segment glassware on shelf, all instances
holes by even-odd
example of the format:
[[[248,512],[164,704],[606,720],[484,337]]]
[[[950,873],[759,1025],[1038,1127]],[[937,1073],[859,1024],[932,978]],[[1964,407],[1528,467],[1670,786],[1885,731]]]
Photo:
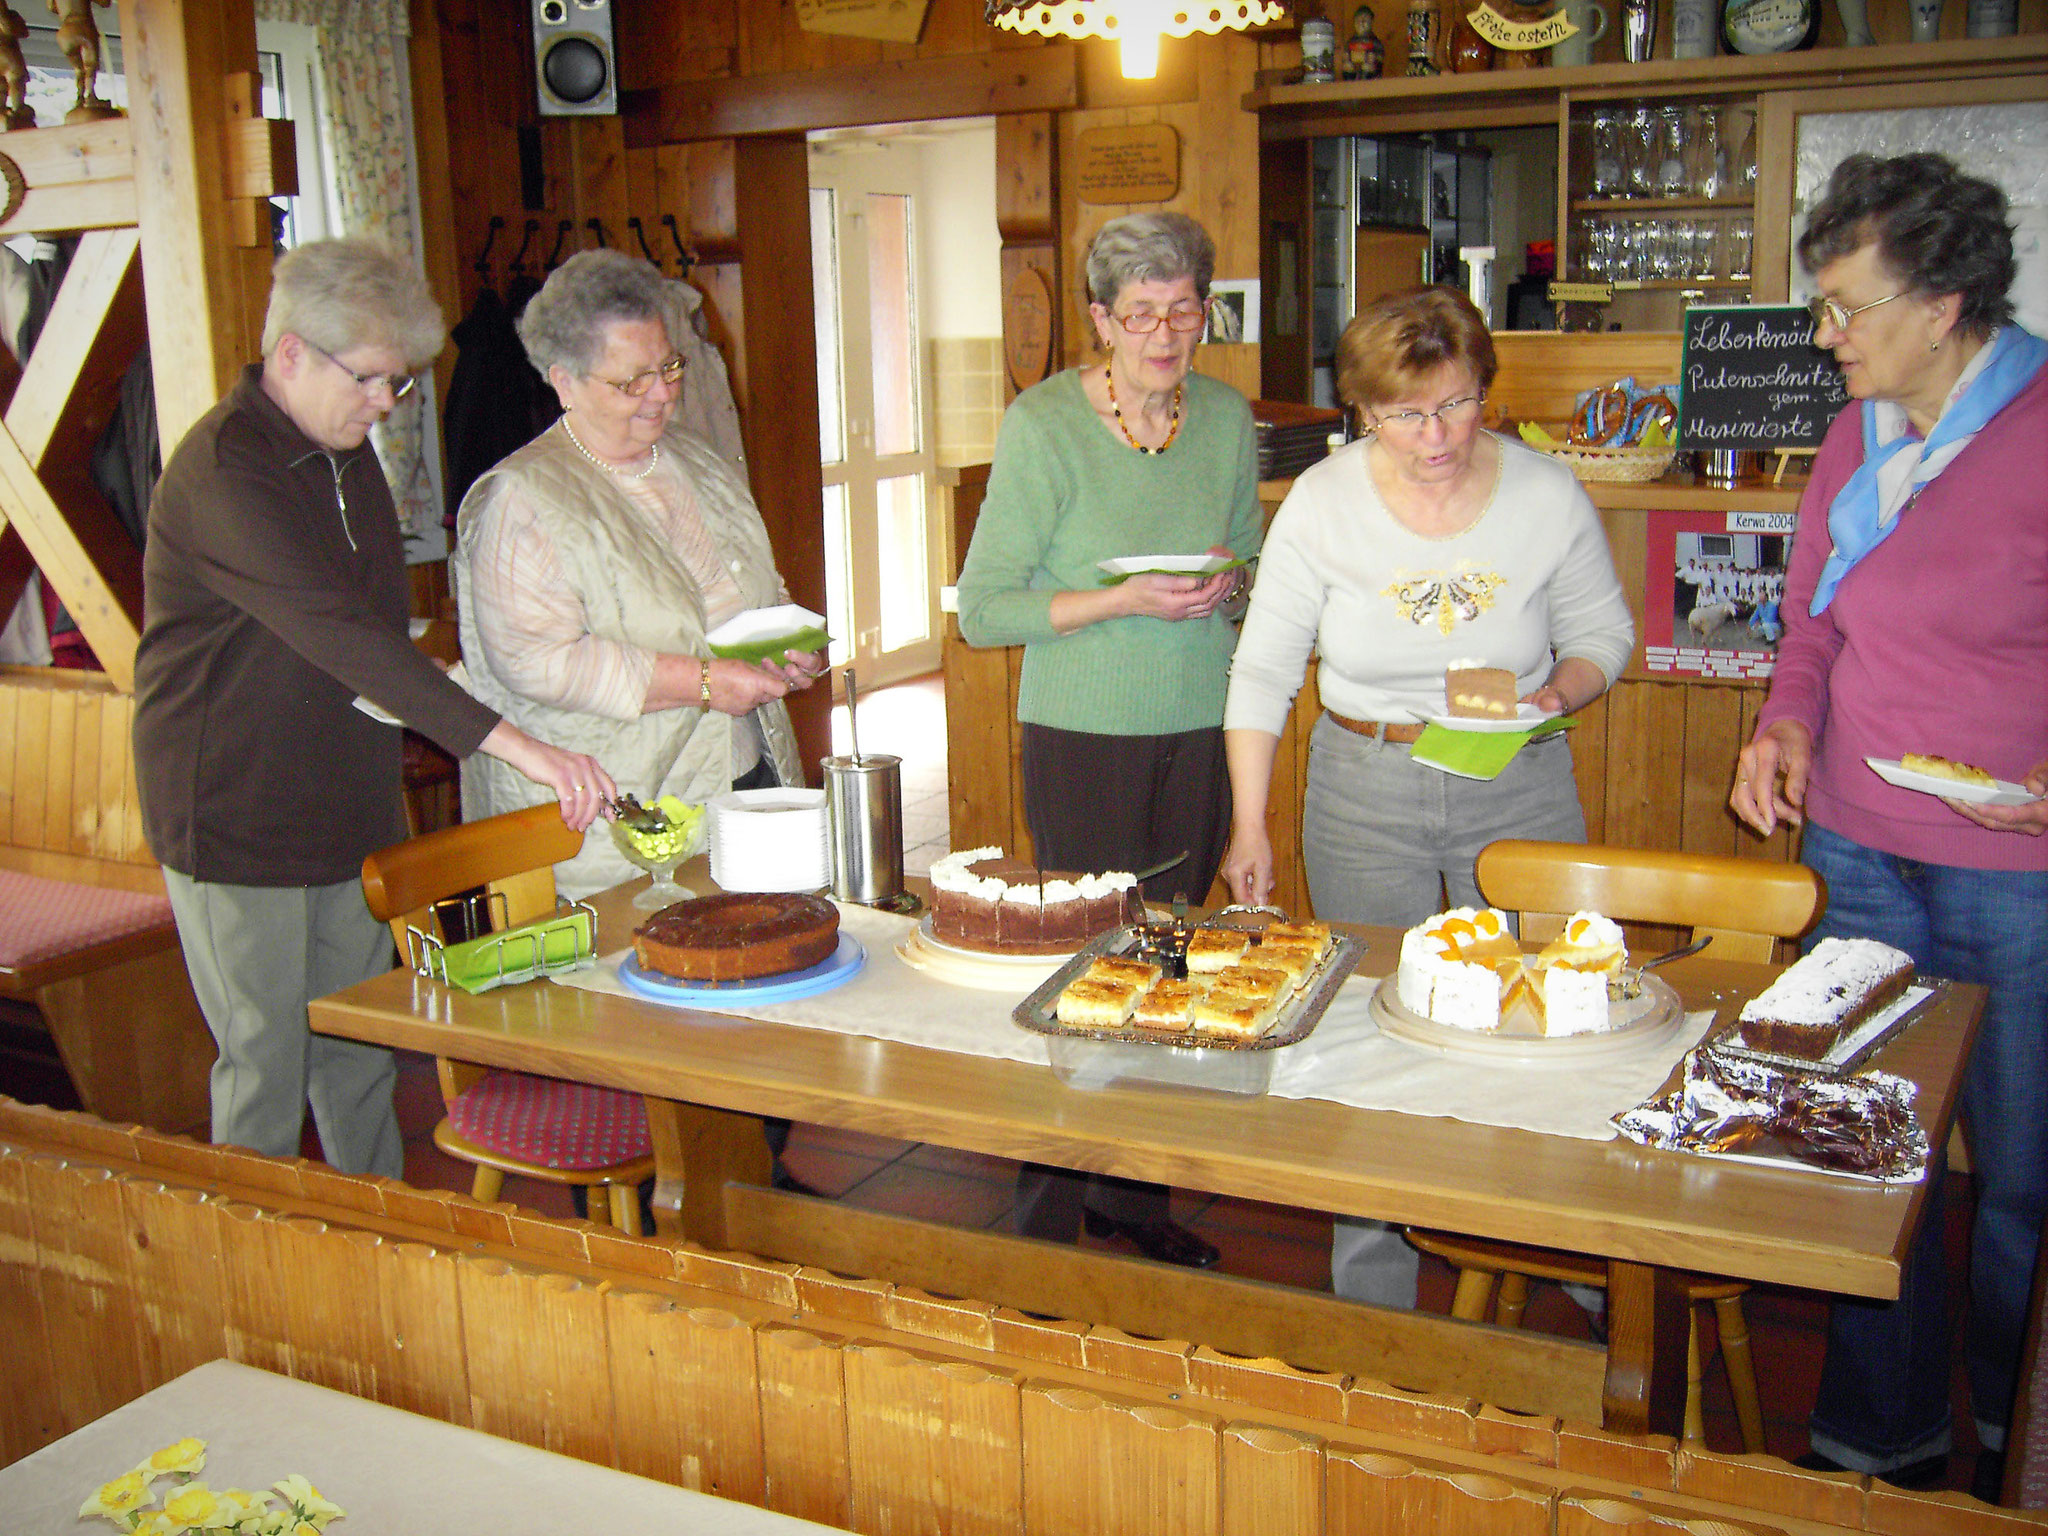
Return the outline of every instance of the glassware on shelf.
[[[1614,197],[1624,195],[1628,189],[1624,124],[1616,109],[1604,107],[1595,110],[1592,119],[1592,169],[1591,192],[1594,197]]]
[[[1731,280],[1747,280],[1751,274],[1751,259],[1753,239],[1753,221],[1751,216],[1744,215],[1731,220],[1727,227],[1728,275]]]
[[[1685,111],[1679,105],[1667,105],[1657,110],[1655,131],[1657,194],[1664,197],[1680,197],[1688,194],[1689,186],[1686,163]]]
[[[1626,119],[1625,148],[1628,182],[1626,195],[1646,197],[1659,195],[1658,121],[1655,112],[1645,105],[1631,110]]]
[[[1712,279],[1718,274],[1716,261],[1719,229],[1717,221],[1709,219],[1694,220],[1690,234],[1691,274],[1695,279]]]
[[[1717,111],[1709,105],[1696,103],[1686,109],[1685,143],[1688,189],[1691,195],[1707,198],[1714,198],[1720,189],[1719,121]]]

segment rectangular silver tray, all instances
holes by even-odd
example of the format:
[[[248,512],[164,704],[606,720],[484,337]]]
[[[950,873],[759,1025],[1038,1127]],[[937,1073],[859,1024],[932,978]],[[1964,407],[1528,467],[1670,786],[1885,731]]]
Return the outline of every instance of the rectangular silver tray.
[[[1927,994],[1889,1020],[1874,1034],[1860,1040],[1852,1035],[1853,1047],[1843,1057],[1814,1059],[1756,1050],[1738,1043],[1736,1023],[1732,1021],[1704,1042],[1721,1054],[1764,1063],[1784,1069],[1828,1076],[1849,1076],[1861,1069],[1869,1060],[1920,1019],[1945,995],[1949,982],[1940,978],[1915,976],[1912,988],[1927,988]]]
[[[1211,1034],[1187,1032],[1173,1034],[1145,1029],[1080,1029],[1060,1023],[1053,1012],[1060,992],[1098,957],[1121,955],[1136,945],[1139,934],[1127,925],[1098,936],[1049,976],[1012,1011],[1016,1023],[1035,1032],[1064,1039],[1230,1051],[1269,1051],[1300,1042],[1314,1029],[1343,980],[1355,969],[1364,952],[1357,940],[1333,934],[1334,944],[1307,982],[1281,1009],[1272,1027],[1259,1039],[1240,1042]]]

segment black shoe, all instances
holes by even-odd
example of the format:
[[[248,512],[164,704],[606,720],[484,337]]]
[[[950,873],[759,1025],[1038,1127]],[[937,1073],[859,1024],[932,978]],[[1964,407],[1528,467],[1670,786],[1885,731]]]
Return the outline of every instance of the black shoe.
[[[1084,1209],[1084,1224],[1088,1235],[1099,1238],[1120,1237],[1128,1241],[1145,1256],[1156,1261],[1194,1268],[1213,1267],[1220,1260],[1220,1250],[1182,1226],[1170,1220],[1131,1222],[1109,1217],[1091,1209]]]
[[[1870,1475],[1890,1485],[1911,1491],[1928,1491],[1940,1489],[1947,1485],[1949,1456],[1943,1454]],[[1810,1451],[1794,1459],[1792,1464],[1803,1469],[1827,1472],[1843,1472],[1852,1470],[1818,1452]]]
[[[1983,1449],[1978,1453],[1970,1490],[1973,1497],[1987,1504],[2001,1503],[2005,1469],[2005,1457],[2002,1451]]]

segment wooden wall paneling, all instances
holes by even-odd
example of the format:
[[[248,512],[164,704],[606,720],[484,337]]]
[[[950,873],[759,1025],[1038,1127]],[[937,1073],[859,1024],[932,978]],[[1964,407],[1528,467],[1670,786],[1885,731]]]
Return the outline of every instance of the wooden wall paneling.
[[[742,139],[735,149],[735,207],[742,252],[745,356],[749,408],[745,436],[752,485],[785,583],[794,601],[821,613],[826,607],[822,472],[813,425],[818,419],[807,147],[802,135]],[[830,690],[815,688],[791,695],[788,701],[806,777],[830,750]]]
[[[220,0],[209,6],[153,4],[145,0],[121,0],[119,8],[133,143],[133,160],[160,434],[167,456],[191,425],[228,390],[240,365],[254,358],[258,339],[252,319],[267,296],[268,252],[238,249],[226,178],[228,167],[223,138],[231,76],[254,74],[256,64],[253,0]]]
[[[1782,1536],[1782,1528],[1772,1524],[1723,1518],[1704,1523],[1695,1511],[1640,1503],[1586,1490],[1567,1490],[1558,1497],[1555,1512],[1555,1536],[1698,1536],[1703,1528],[1710,1528],[1714,1536]]]
[[[1056,237],[1059,202],[1059,148],[1061,141],[1053,113],[1009,113],[996,118],[996,217],[1002,244],[1000,279],[1005,296],[1025,269],[1035,270],[1042,276],[1050,302],[1049,367],[1057,367],[1064,354],[1070,316],[1067,274],[1076,270],[1062,259],[1062,248]],[[1006,368],[1003,383],[1005,402],[1014,397],[1018,387]],[[1005,305],[1005,324],[1011,318]]]
[[[956,1536],[1021,1536],[1025,1529],[1023,1502],[1023,1446],[1017,1377],[968,1362],[926,1356],[879,1344],[849,1343],[843,1350],[848,1454],[851,1476],[852,1529],[875,1532],[944,1530]],[[1081,1528],[1033,1521],[1039,1530]],[[1159,1528],[1178,1529],[1168,1520]]]
[[[1578,724],[1567,733],[1573,759],[1573,769],[1580,801],[1587,825],[1587,839],[1592,844],[1608,843],[1607,830],[1606,785],[1610,706],[1608,696],[1604,695],[1577,713]]]
[[[275,1244],[265,1226],[276,1219],[275,1213],[240,1200],[227,1200],[218,1207],[218,1226],[225,1262],[222,1285],[223,1334],[227,1359],[284,1375],[294,1375],[284,1298],[276,1283]]]
[[[1681,337],[1677,332],[1616,332],[1597,335],[1532,332],[1503,332],[1493,337],[1499,371],[1488,397],[1488,408],[1514,420],[1533,420],[1548,423],[1569,422],[1576,392],[1630,375],[1646,383],[1677,380]]]
[[[28,1181],[31,1159],[10,1143],[0,1144],[0,1232],[0,1336],[9,1340],[10,1369],[7,1390],[0,1392],[0,1464],[9,1464],[68,1432],[60,1400],[58,1363],[52,1354],[52,1334],[45,1317],[45,1258],[37,1251]]]
[[[15,707],[7,779],[13,789],[10,830],[5,842],[25,848],[45,848],[44,812],[48,796],[48,748],[53,690],[38,687],[26,673],[18,673],[7,690]],[[0,737],[0,747],[9,744]]]
[[[43,1274],[43,1327],[51,1361],[91,1361],[90,1371],[58,1371],[58,1406],[62,1433],[77,1429],[157,1385],[143,1377],[138,1323],[144,1301],[128,1264],[122,1182],[103,1167],[46,1157],[27,1159],[26,1196],[30,1205],[34,1246]]]
[[[1112,1397],[1079,1387],[1032,1381],[1021,1390],[1023,1432],[1030,1451],[1024,1462],[1024,1504],[1028,1528],[1034,1532],[1081,1531],[1117,1536],[1172,1530],[1178,1536],[1213,1536],[1221,1530],[1221,1487],[1218,1421],[1208,1415]]]
[[[754,1331],[763,1451],[763,1507],[834,1527],[851,1527],[853,1518],[843,1348],[809,1331],[781,1326],[764,1326]]]
[[[626,153],[620,119],[614,115],[566,118],[569,171],[568,191],[576,227],[567,250],[597,249],[599,233],[588,228],[588,219],[599,219],[603,239],[610,247],[638,255],[624,221],[632,209],[628,192]]]
[[[132,792],[133,758],[132,752],[133,696],[113,693],[102,700],[99,716],[99,739],[97,743],[97,797],[87,853],[104,859],[129,860],[135,857],[130,836],[131,810],[139,833],[139,809],[133,806]]]
[[[146,1177],[123,1180],[124,1223],[130,1235],[128,1262],[149,1321],[138,1337],[140,1377],[154,1387],[224,1354],[220,1283],[223,1261],[219,1230],[219,1205],[194,1188],[164,1185]]]
[[[646,1293],[613,1291],[608,1300],[614,1399],[635,1406],[620,1422],[620,1467],[698,1491],[759,1506],[764,1496],[763,1445],[754,1335],[748,1323],[729,1310],[713,1307],[683,1308]],[[645,1465],[629,1465],[628,1444],[637,1437],[643,1442],[633,1454],[644,1457]]]
[[[42,824],[37,833],[35,846],[60,852],[69,851],[73,784],[73,746],[77,721],[77,696],[69,690],[53,692],[41,768],[45,789]]]
[[[295,1378],[356,1396],[376,1399],[376,1359],[385,1351],[374,1335],[378,1316],[378,1286],[374,1251],[377,1235],[329,1225],[325,1220],[293,1215],[265,1225],[278,1261],[272,1274],[286,1278],[282,1288]]]
[[[688,196],[687,217],[682,220],[684,239],[706,263],[720,258],[730,260],[737,255],[739,240],[736,182],[737,151],[734,141],[725,139],[697,142],[681,147],[687,155]]]
[[[913,46],[921,53],[937,55],[990,51],[998,37],[984,20],[984,8],[979,0],[930,0],[921,34],[915,45],[891,45],[891,53]]]
[[[457,1264],[447,1253],[426,1244],[393,1240],[380,1243],[374,1251],[377,1274],[377,1315],[379,1333],[392,1347],[376,1383],[380,1402],[455,1424],[470,1424],[469,1395]]]
[[[1680,786],[1681,805],[1680,850],[1728,857],[1748,851],[1738,840],[1739,823],[1727,805],[1734,764],[1742,739],[1743,695],[1754,690],[1723,684],[1702,683],[1685,685],[1684,772]]]
[[[66,777],[69,783],[68,810],[61,848],[76,855],[90,856],[98,819],[100,800],[100,719],[106,699],[99,693],[80,693],[72,698],[71,760]]]
[[[1183,194],[1192,187],[1195,202],[1186,210],[1202,222],[1217,245],[1216,279],[1239,280],[1259,277],[1262,254],[1258,182],[1239,173],[1238,168],[1258,163],[1257,119],[1237,106],[1254,82],[1257,44],[1241,34],[1227,33],[1213,38],[1190,39],[1197,72],[1198,96],[1174,114],[1181,131]],[[1260,395],[1261,352],[1257,343],[1204,346],[1197,356],[1197,368],[1252,397]]]
[[[1023,647],[1011,647],[1004,650],[1008,675],[1007,693],[1008,749],[1012,781],[1017,787],[1012,803],[1010,832],[1003,845],[1014,855],[1021,858],[1035,857],[1025,809],[1021,760],[1021,725],[1017,722],[1016,705],[1021,683],[1024,655]]]
[[[957,851],[991,845],[1008,847],[1009,815],[1019,791],[1012,751],[1014,724],[1010,648],[975,648],[957,636],[956,624],[950,617],[941,657],[949,706],[946,715],[950,841]]]
[[[451,326],[466,312],[469,295],[462,282],[463,223],[459,223],[454,188],[459,177],[468,178],[449,148],[449,108],[459,96],[466,106],[469,96],[445,88],[441,52],[441,30],[436,24],[434,0],[408,0],[409,32],[407,51],[422,241],[420,256],[424,273]],[[467,248],[473,262],[492,212],[504,213],[496,204],[471,202],[466,206],[480,210],[474,217],[476,244]],[[441,400],[452,375],[456,349],[447,346],[438,359],[435,372]]]
[[[714,4],[701,2],[687,6],[624,6],[615,11],[617,61],[621,90],[646,89],[670,80],[710,73],[731,74],[738,36],[735,0]],[[723,54],[724,68],[712,69],[704,61]]]
[[[1219,1536],[1299,1536],[1324,1530],[1325,1442],[1314,1436],[1272,1426],[1248,1423],[1229,1423],[1221,1433]]]
[[[1428,1531],[1440,1536],[1551,1536],[1551,1495],[1547,1488],[1451,1464],[1373,1450],[1332,1446],[1327,1455],[1326,1530],[1329,1536],[1374,1536],[1387,1531]]]
[[[1606,842],[1616,846],[1672,850],[1679,846],[1679,795],[1674,791],[1684,770],[1684,685],[1623,680],[1609,693],[1608,788]]]
[[[613,1409],[603,1299],[599,1290],[559,1273],[535,1272],[493,1259],[466,1259],[460,1262],[458,1281],[474,1428],[605,1466],[613,1465]]]

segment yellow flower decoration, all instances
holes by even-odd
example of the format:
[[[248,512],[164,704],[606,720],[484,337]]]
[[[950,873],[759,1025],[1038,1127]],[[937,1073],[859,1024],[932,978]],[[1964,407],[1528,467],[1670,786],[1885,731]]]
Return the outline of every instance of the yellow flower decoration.
[[[322,1528],[331,1520],[345,1514],[341,1508],[324,1499],[306,1477],[300,1474],[292,1474],[273,1485],[275,1491],[283,1496],[302,1520],[309,1521],[316,1530]]]
[[[136,1469],[147,1477],[176,1473],[195,1474],[203,1469],[205,1462],[206,1441],[186,1436],[170,1446],[153,1453]]]
[[[205,1483],[191,1483],[165,1499],[162,1512],[175,1529],[218,1529],[231,1522],[233,1512]]]
[[[147,1479],[138,1471],[131,1471],[103,1485],[79,1509],[79,1518],[102,1516],[123,1525],[127,1523],[125,1517],[149,1501],[151,1495]]]

